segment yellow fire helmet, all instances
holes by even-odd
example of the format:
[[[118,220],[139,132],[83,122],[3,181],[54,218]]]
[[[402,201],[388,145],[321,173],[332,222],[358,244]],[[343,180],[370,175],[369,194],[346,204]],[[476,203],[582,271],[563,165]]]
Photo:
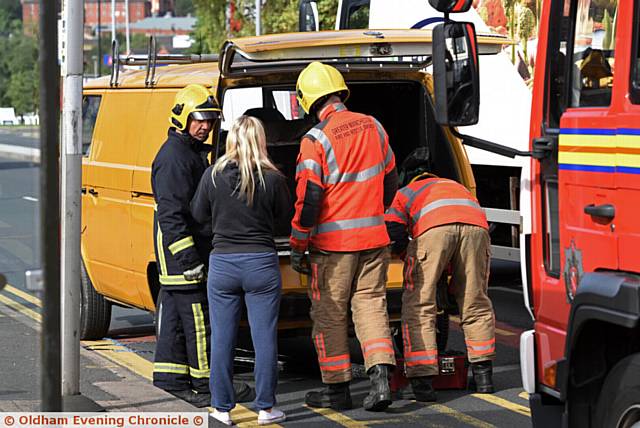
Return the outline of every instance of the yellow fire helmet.
[[[318,62],[311,62],[299,75],[296,86],[297,98],[300,104],[306,113],[310,113],[314,105],[320,100],[331,94],[337,94],[344,102],[349,96],[349,91],[342,75],[335,67]]]
[[[221,115],[221,110],[214,96],[205,86],[196,84],[191,84],[178,91],[175,97],[174,105],[171,111],[170,121],[171,125],[182,131],[186,129],[189,117],[198,120],[217,120]]]

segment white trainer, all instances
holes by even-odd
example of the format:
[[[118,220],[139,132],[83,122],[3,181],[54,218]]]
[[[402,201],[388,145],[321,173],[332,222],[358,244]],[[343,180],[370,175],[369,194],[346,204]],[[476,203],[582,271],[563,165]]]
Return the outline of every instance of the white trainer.
[[[259,411],[258,420],[258,425],[266,425],[285,421],[286,417],[285,413],[275,408],[272,408],[271,411],[261,410]]]
[[[210,413],[210,416],[216,420],[216,421],[229,426],[233,425],[229,412],[224,412],[216,410],[215,407],[212,413]]]

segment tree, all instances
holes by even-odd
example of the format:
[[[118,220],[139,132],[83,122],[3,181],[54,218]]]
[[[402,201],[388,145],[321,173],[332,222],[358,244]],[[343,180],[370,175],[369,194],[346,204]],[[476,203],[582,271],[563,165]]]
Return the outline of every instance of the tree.
[[[175,0],[175,7],[174,11],[176,16],[182,16],[193,15],[195,11],[193,1],[189,0]]]
[[[3,101],[14,107],[18,115],[36,111],[38,106],[38,86],[39,81],[38,60],[38,43],[35,37],[28,36],[23,34],[21,25],[5,39],[5,48],[1,68],[7,71],[7,77],[2,83]]]

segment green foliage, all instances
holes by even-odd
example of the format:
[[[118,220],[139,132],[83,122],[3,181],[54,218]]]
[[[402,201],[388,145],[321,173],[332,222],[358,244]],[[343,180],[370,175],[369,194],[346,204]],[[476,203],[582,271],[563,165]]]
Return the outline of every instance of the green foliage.
[[[605,34],[603,39],[602,44],[603,49],[609,49],[612,43],[613,29],[612,27],[613,21],[608,11],[605,8],[604,15],[602,21],[603,27]]]
[[[195,11],[194,5],[192,0],[175,0],[175,16],[186,16],[189,14],[193,15]]]
[[[0,48],[4,54],[0,58],[0,105],[14,107],[17,115],[36,111],[38,104],[38,85],[39,81],[38,60],[38,43],[36,38],[23,34],[20,21],[12,20],[7,27],[4,27],[5,32],[0,34]],[[7,28],[11,30],[7,35]],[[4,19],[8,18],[4,14]]]
[[[255,35],[255,0],[236,0],[236,12],[233,19],[240,24],[240,29],[228,28],[226,20],[227,0],[193,0],[197,20],[195,32],[192,36],[196,42],[191,50],[197,53],[215,53],[219,52],[223,42],[230,37],[238,37]],[[298,31],[298,2],[289,0],[268,0],[263,3],[261,12],[262,16],[261,25],[263,34],[281,33]],[[338,0],[318,0],[318,7],[320,18],[320,29],[325,30],[334,29],[338,4]]]

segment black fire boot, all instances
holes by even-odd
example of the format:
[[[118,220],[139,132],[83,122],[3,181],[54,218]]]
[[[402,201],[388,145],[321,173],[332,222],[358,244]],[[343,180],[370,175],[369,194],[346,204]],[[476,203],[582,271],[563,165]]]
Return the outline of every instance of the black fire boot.
[[[350,410],[353,406],[349,386],[349,382],[343,382],[345,383],[327,384],[325,388],[319,391],[312,391],[306,394],[305,402],[308,406],[316,408],[330,408],[336,410]]]
[[[494,387],[492,377],[492,361],[483,361],[475,363],[471,363],[471,367],[473,375],[472,380],[470,384],[471,389],[475,389],[479,393],[494,393]]]
[[[238,382],[234,381],[233,386],[235,397],[237,402],[252,402],[256,397],[255,389],[250,387],[247,383],[243,382]]]
[[[416,401],[423,402],[435,402],[437,399],[436,393],[432,385],[432,376],[422,376],[420,377],[410,378],[411,387]]]
[[[389,385],[388,375],[389,371],[387,366],[383,364],[377,364],[370,368],[367,373],[369,376],[371,385],[369,394],[364,400],[363,405],[364,409],[370,411],[381,411],[386,409],[392,402],[392,397]]]
[[[201,408],[206,407],[211,405],[211,395],[208,393],[199,393],[189,389],[184,390],[170,390],[166,392],[168,392],[176,397],[181,399],[191,404],[196,407]]]

